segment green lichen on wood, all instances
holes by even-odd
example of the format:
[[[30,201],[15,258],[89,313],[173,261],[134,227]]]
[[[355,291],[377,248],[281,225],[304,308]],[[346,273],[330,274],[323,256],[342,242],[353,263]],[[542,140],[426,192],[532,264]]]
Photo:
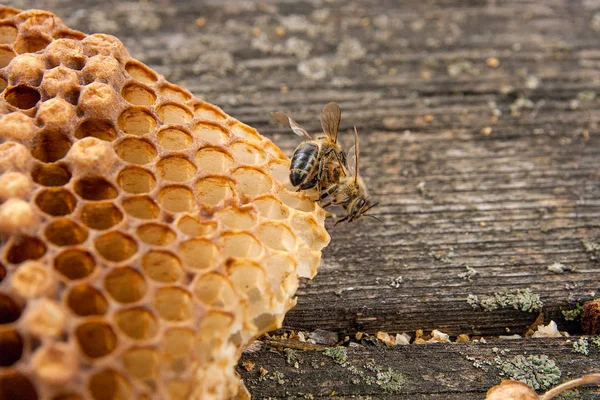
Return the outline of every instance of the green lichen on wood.
[[[579,303],[576,303],[576,308],[569,310],[562,310],[561,312],[563,315],[566,321],[573,321],[580,317],[581,314],[583,310],[583,306]]]
[[[522,355],[518,355],[509,359],[500,362],[497,366],[500,371],[501,376],[521,381],[525,383],[536,390],[545,390],[553,386],[559,382],[562,374],[555,361],[544,355],[532,355],[526,356]]]
[[[393,393],[400,391],[407,381],[404,375],[400,372],[389,367],[385,367],[378,364],[372,359],[363,366],[359,367],[348,364],[347,350],[343,347],[333,347],[324,349],[323,354],[331,358],[335,363],[340,365],[352,374],[351,382],[358,385],[361,381],[370,386],[377,386],[386,392]]]
[[[529,288],[521,290],[521,288],[515,292],[499,292],[489,296],[482,296],[481,298],[475,295],[468,295],[467,302],[474,309],[482,309],[486,311],[493,311],[498,309],[509,308],[526,312],[534,312],[539,310],[543,307],[543,303],[540,298],[539,294],[533,293]]]
[[[345,364],[347,360],[347,353],[346,348],[342,347],[331,347],[329,348],[325,348],[323,352],[323,354],[333,359],[334,362],[341,365],[345,365]]]
[[[573,352],[585,355],[589,355],[589,343],[587,338],[583,337],[582,337],[577,340],[577,341],[573,343]]]

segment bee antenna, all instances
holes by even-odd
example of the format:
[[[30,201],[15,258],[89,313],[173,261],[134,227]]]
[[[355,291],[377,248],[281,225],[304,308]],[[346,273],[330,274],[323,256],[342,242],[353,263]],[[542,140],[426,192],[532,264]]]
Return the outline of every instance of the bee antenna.
[[[375,203],[369,206],[363,213],[363,214],[366,213],[366,212],[379,204],[379,202],[375,202]]]
[[[340,219],[335,222],[334,227],[338,225],[337,224],[344,221],[348,219],[348,216],[345,217]]]
[[[362,214],[365,216],[370,217],[374,219],[375,219],[381,223],[383,223],[383,221],[377,217],[373,215],[367,214]]]

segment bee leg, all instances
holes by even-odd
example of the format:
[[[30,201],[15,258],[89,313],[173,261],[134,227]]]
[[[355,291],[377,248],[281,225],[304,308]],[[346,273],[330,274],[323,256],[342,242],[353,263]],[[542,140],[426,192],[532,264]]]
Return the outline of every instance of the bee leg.
[[[319,200],[321,201],[333,194],[337,191],[338,187],[337,183],[324,190],[320,192]]]

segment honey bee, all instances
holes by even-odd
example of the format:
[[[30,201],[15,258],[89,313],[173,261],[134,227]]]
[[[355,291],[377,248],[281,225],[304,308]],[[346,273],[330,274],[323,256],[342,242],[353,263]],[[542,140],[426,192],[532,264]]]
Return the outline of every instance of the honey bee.
[[[352,222],[364,215],[380,221],[377,217],[365,213],[379,203],[373,203],[370,198],[365,183],[359,175],[359,151],[358,134],[355,126],[354,128],[355,138],[355,145],[348,151],[347,162],[343,169],[343,173],[338,182],[331,185],[320,193],[320,201],[323,208],[333,205],[337,205],[342,207],[347,212],[346,216],[337,220],[334,226],[343,221]]]
[[[299,136],[305,139],[296,149],[291,160],[289,179],[291,183],[300,190],[315,188],[320,192],[323,187],[327,188],[337,183],[344,172],[343,167],[346,159],[337,140],[338,131],[341,118],[341,110],[338,104],[331,102],[324,107],[320,117],[323,132],[312,137],[305,129],[298,124],[288,115],[282,112],[276,112],[270,113],[274,119],[290,128]]]

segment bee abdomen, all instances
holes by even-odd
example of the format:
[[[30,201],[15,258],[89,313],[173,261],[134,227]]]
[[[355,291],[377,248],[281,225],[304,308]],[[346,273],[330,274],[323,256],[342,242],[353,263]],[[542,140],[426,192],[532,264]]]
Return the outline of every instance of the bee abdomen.
[[[294,153],[291,161],[290,172],[290,181],[293,186],[298,186],[305,182],[310,175],[312,174],[316,167],[319,148],[315,143],[304,143],[299,146]]]

